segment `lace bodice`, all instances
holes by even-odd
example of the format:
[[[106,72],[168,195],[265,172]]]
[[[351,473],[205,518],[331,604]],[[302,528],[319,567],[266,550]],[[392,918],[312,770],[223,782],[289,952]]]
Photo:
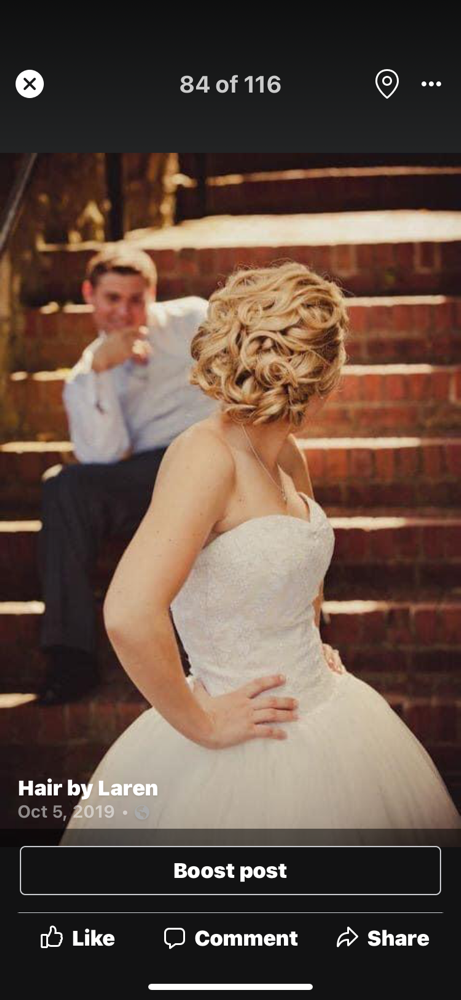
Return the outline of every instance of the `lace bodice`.
[[[267,515],[250,519],[220,535],[201,550],[183,587],[172,602],[171,609],[176,626],[189,657],[192,675],[200,678],[211,696],[226,693],[253,678],[274,673],[284,673],[288,681],[278,693],[297,696],[301,709],[310,711],[327,701],[336,688],[341,676],[331,672],[325,661],[320,635],[315,623],[313,604],[331,559],[334,546],[334,532],[324,510],[311,498],[301,493],[309,507],[310,520],[282,514]]]

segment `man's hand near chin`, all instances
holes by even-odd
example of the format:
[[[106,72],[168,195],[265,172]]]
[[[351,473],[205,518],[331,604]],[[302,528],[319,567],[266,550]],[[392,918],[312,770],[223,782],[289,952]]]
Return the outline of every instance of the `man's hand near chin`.
[[[122,328],[111,331],[105,331],[107,336],[94,352],[92,368],[96,372],[101,372],[110,369],[130,360],[140,365],[146,365],[152,352],[148,337],[147,326]]]

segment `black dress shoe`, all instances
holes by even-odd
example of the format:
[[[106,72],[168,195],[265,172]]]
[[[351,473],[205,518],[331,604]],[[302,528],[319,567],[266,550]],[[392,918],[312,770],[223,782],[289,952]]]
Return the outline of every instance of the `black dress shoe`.
[[[98,685],[100,677],[96,659],[85,652],[71,648],[61,647],[55,647],[49,651],[49,667],[47,677],[37,700],[38,704],[51,706],[77,700],[92,690]]]

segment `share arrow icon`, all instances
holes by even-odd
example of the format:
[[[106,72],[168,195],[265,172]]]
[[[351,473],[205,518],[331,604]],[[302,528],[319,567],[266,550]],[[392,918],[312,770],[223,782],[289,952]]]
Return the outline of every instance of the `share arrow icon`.
[[[348,947],[358,939],[358,935],[348,925],[347,931],[343,932],[338,938],[336,944],[337,948],[343,944],[346,943]]]

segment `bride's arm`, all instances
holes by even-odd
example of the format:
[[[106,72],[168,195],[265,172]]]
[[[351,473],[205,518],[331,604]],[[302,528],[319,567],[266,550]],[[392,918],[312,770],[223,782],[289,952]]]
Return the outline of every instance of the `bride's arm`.
[[[149,702],[182,734],[203,746],[218,748],[258,737],[284,738],[286,734],[279,728],[260,724],[273,721],[289,721],[293,713],[292,700],[267,698],[256,705],[252,698],[284,682],[280,677],[263,678],[216,700],[208,711],[201,706],[185,679],[169,612],[170,604],[186,580],[197,556],[216,522],[223,517],[234,481],[235,472],[232,454],[213,432],[207,429],[192,427],[177,438],[169,447],[159,469],[149,509],[119,563],[107,593],[104,605],[104,620],[108,634],[123,667]]]
[[[234,471],[232,455],[211,432],[191,428],[176,439],[166,451],[158,472],[149,509],[119,563],[104,601],[104,622],[111,642],[125,670],[149,702],[187,737],[199,740],[206,735],[208,721],[186,682],[169,614],[169,605],[184,583],[198,554],[216,521],[221,518],[233,483]]]

